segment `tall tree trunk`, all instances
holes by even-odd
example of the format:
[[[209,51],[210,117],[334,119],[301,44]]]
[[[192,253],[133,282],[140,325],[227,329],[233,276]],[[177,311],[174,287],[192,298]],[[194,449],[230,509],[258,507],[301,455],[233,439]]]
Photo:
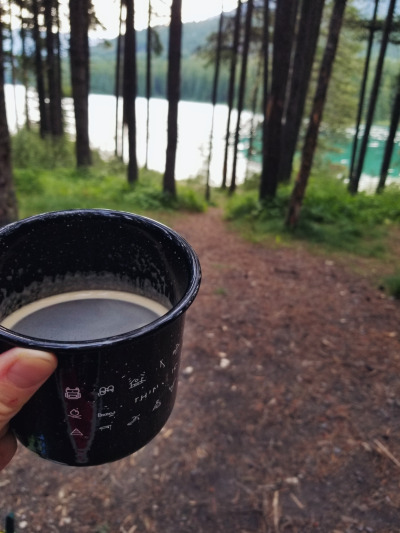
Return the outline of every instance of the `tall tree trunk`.
[[[382,192],[384,188],[388,172],[393,151],[395,138],[397,130],[399,124],[400,114],[400,76],[398,76],[397,83],[397,90],[394,102],[392,111],[390,128],[388,137],[386,142],[385,151],[383,159],[382,164],[379,183],[377,189],[377,193]]]
[[[226,188],[228,165],[228,156],[230,141],[230,130],[231,116],[234,100],[235,84],[237,63],[240,33],[241,10],[242,4],[241,0],[238,0],[238,3],[236,11],[231,59],[229,82],[228,91],[228,116],[226,128],[225,147],[222,180],[222,189]]]
[[[238,100],[237,121],[235,133],[233,162],[232,171],[232,176],[230,186],[230,193],[232,194],[236,188],[236,175],[237,165],[238,149],[240,134],[240,127],[241,115],[243,108],[244,102],[246,83],[247,65],[249,52],[253,7],[253,0],[248,0],[245,25],[245,31],[242,56],[242,63],[240,79]]]
[[[119,31],[117,41],[116,60],[115,83],[116,112],[115,131],[115,149],[114,154],[116,158],[121,157],[122,160],[123,144],[123,127],[122,125],[121,140],[121,150],[119,150],[119,138],[120,134],[119,121],[119,103],[121,91],[121,66],[122,44],[122,5],[124,0],[120,0],[119,25]]]
[[[7,119],[4,89],[4,64],[3,41],[3,7],[0,5],[0,227],[16,220],[18,216],[17,209],[17,204],[12,175],[11,150],[11,145]]]
[[[57,30],[55,38],[56,67],[56,90],[55,97],[57,104],[57,110],[56,112],[58,117],[57,119],[60,123],[60,130],[63,135],[64,131],[63,113],[62,106],[63,93],[62,88],[62,66],[61,68],[62,55],[60,33],[60,25],[59,0],[55,0],[56,2],[56,24]]]
[[[60,69],[58,65],[57,36],[53,32],[53,27],[57,25],[57,21],[58,1],[50,0],[45,0],[44,5],[44,10],[46,29],[46,44],[47,54],[46,59],[48,86],[50,125],[50,132],[53,137],[59,137],[63,135],[62,109],[61,106],[61,95],[60,90],[61,86],[59,78]]]
[[[14,41],[13,28],[12,21],[13,19],[11,15],[12,5],[11,0],[9,0],[8,5],[9,5],[10,21],[9,31],[10,43],[10,48],[9,55],[10,53],[11,75],[11,82],[13,87],[14,95],[14,108],[16,120],[16,128],[18,131],[19,127],[18,112],[17,106],[16,89],[16,72],[14,52]]]
[[[33,36],[35,44],[35,65],[37,89],[39,106],[40,124],[40,135],[43,139],[49,132],[49,121],[46,103],[46,98],[44,78],[42,56],[42,51],[40,29],[39,22],[40,4],[40,0],[32,0],[33,26]]]
[[[151,25],[152,13],[151,0],[148,0],[148,21],[146,39],[146,96],[147,104],[146,127],[146,147],[145,168],[148,168],[149,147],[150,127],[150,101],[152,89],[152,74],[151,70],[152,62],[152,30]]]
[[[211,99],[212,107],[213,105],[212,117],[209,141],[209,151],[207,169],[206,186],[206,190],[205,197],[208,202],[210,199],[210,171],[212,155],[213,135],[214,131],[215,113],[215,108],[217,100],[217,96],[220,70],[222,42],[223,26],[224,17],[223,12],[223,5],[221,5],[221,12],[219,20],[218,34],[217,39],[216,54],[214,75]]]
[[[249,143],[247,153],[246,180],[249,175],[249,169],[254,147],[254,143],[258,124],[258,120],[256,116],[259,94],[262,73],[263,63],[263,51],[261,47],[258,66],[253,88],[251,99],[251,117],[250,128]]]
[[[285,105],[285,99],[287,92],[287,87],[297,9],[299,0],[278,0],[275,15],[273,54],[273,65],[271,89],[268,105],[267,117],[268,123],[268,130],[266,152],[266,158],[262,170],[260,190],[260,199],[275,196],[278,183],[278,176],[281,158],[281,145],[282,121]]]
[[[331,17],[329,31],[326,45],[322,61],[308,127],[304,143],[302,154],[301,164],[291,196],[286,222],[289,227],[294,228],[297,223],[311,169],[317,141],[319,128],[322,118],[323,111],[337,48],[346,5],[346,0],[335,0]]]
[[[291,176],[294,156],[301,126],[309,83],[311,76],[313,63],[318,39],[324,4],[324,0],[314,0],[313,2],[303,1],[294,57],[289,96],[282,137],[282,152],[285,157],[281,157],[278,180],[279,181],[289,182]]]
[[[376,26],[376,22],[379,0],[375,0],[375,4],[371,23],[370,24],[366,58],[365,61],[359,100],[358,107],[355,132],[353,141],[351,158],[349,176],[350,181],[355,178],[353,176],[356,158],[358,142],[359,133],[364,105],[365,95],[368,77],[372,48]]]
[[[263,85],[263,113],[262,136],[262,170],[260,180],[260,197],[265,197],[267,190],[266,183],[268,177],[266,169],[267,169],[268,157],[268,146],[267,142],[268,136],[268,119],[269,85],[269,56],[270,40],[269,33],[270,17],[269,0],[264,0],[264,22],[263,45],[264,60]]]
[[[382,36],[381,45],[376,67],[374,80],[371,92],[364,133],[362,139],[357,164],[354,172],[349,183],[349,192],[353,194],[357,193],[368,145],[369,135],[373,120],[382,74],[384,61],[392,23],[396,0],[390,0]]]
[[[136,38],[134,24],[134,17],[135,11],[134,4],[134,0],[125,0],[126,8],[126,28],[124,48],[124,115],[124,122],[126,123],[128,132],[128,157],[129,155],[127,175],[128,183],[132,184],[138,180],[138,169],[136,153],[136,100],[137,86],[136,55]]]
[[[163,181],[163,191],[176,197],[175,170],[176,156],[178,136],[178,107],[180,96],[180,80],[181,58],[182,24],[181,12],[182,10],[182,0],[172,0],[171,9],[171,16],[169,42],[169,60],[167,85],[168,95],[168,134],[166,156],[166,166]]]
[[[24,103],[25,113],[25,125],[28,131],[30,129],[31,124],[30,117],[29,108],[28,91],[29,87],[28,80],[28,60],[26,52],[26,24],[23,15],[23,7],[21,3],[20,10],[20,27],[21,49],[21,55],[22,79],[23,85],[25,89],[25,99]]]
[[[82,167],[92,165],[92,160],[89,141],[89,134],[88,130],[89,126],[88,100],[89,94],[89,45],[88,41],[89,15],[90,0],[69,0],[71,36],[70,47],[71,81],[74,106],[76,130],[76,150],[77,166]]]

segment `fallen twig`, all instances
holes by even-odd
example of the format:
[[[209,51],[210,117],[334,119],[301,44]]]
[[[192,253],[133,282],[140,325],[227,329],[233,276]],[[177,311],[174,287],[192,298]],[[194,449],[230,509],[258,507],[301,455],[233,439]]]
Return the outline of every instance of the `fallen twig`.
[[[305,507],[304,505],[295,494],[291,493],[290,492],[290,496],[293,502],[297,505],[299,509],[305,509]]]
[[[274,494],[272,504],[273,515],[273,519],[275,531],[277,533],[279,533],[279,523],[280,519],[279,504],[279,491],[275,491]]]
[[[392,461],[394,464],[400,468],[400,461],[383,445],[378,439],[374,439],[374,443],[378,449],[378,451],[379,451]]]

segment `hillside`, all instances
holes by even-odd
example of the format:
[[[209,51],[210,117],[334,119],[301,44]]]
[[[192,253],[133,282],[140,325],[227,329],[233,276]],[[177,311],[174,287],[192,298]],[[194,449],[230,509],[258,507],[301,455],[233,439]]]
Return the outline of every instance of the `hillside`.
[[[183,25],[182,43],[182,99],[196,101],[209,101],[213,73],[213,69],[206,66],[204,60],[195,53],[199,47],[204,45],[208,36],[217,30],[218,18],[213,18],[202,22],[194,23],[187,23]],[[91,92],[103,94],[113,94],[114,86],[117,44],[117,39],[102,42],[91,48]],[[161,55],[152,59],[153,75],[153,89],[152,93],[154,97],[166,97],[166,82],[169,26],[160,26],[155,28],[162,46],[162,51]],[[138,95],[145,96],[146,38],[147,30],[137,32]],[[227,73],[222,72],[219,95],[219,100],[223,101],[226,95]]]

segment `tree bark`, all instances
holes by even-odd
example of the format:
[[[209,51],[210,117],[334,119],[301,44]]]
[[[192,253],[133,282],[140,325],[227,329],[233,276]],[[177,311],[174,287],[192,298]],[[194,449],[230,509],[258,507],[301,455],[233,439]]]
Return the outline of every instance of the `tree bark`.
[[[46,61],[48,86],[49,104],[50,128],[50,132],[53,137],[59,137],[63,135],[62,105],[61,98],[61,85],[59,75],[61,70],[58,64],[60,59],[58,54],[57,37],[53,32],[53,26],[57,25],[58,0],[45,0],[44,5],[44,10],[46,29],[46,48],[47,52]]]
[[[268,176],[266,171],[268,162],[268,147],[267,143],[268,135],[268,112],[269,90],[269,54],[270,42],[269,33],[270,17],[269,0],[264,0],[264,24],[263,45],[264,61],[263,84],[263,114],[262,137],[262,170],[260,178],[260,197],[266,197],[266,181]]]
[[[175,169],[178,134],[178,107],[180,96],[181,45],[182,37],[182,21],[181,17],[182,5],[182,0],[172,0],[171,9],[171,16],[169,42],[169,60],[167,85],[168,97],[168,132],[166,156],[166,166],[163,181],[163,191],[175,197],[176,196]]]
[[[312,165],[314,155],[318,137],[319,127],[321,122],[333,65],[335,57],[346,4],[346,0],[335,0],[331,17],[328,37],[322,61],[315,95],[308,127],[304,143],[302,154],[301,164],[291,196],[286,222],[289,227],[294,228],[297,224]]]
[[[152,74],[151,70],[152,64],[152,30],[151,25],[152,13],[151,0],[148,0],[148,21],[146,37],[146,96],[147,104],[146,127],[146,147],[145,168],[148,168],[149,145],[150,129],[150,101],[152,90]]]
[[[249,52],[251,30],[253,7],[253,0],[248,0],[245,25],[245,32],[243,44],[242,61],[238,98],[237,119],[234,144],[234,151],[231,181],[229,191],[232,195],[236,188],[236,174],[237,166],[238,148],[240,136],[240,123],[242,110],[243,110],[246,85],[247,64]]]
[[[256,118],[257,108],[259,96],[259,93],[261,82],[263,63],[263,51],[260,47],[260,55],[252,93],[251,100],[251,119],[250,126],[249,143],[247,153],[246,180],[249,175],[251,161],[253,153],[257,127],[259,123],[258,118]]]
[[[128,153],[129,157],[127,175],[128,183],[132,184],[138,180],[138,169],[136,151],[136,102],[137,84],[136,61],[136,38],[134,24],[134,0],[125,0],[126,8],[126,27],[124,51],[124,122],[126,123],[128,132]]]
[[[18,216],[17,207],[17,202],[13,182],[11,156],[11,145],[6,112],[6,107],[4,89],[4,64],[3,41],[3,9],[0,5],[0,227],[16,220]]]
[[[375,3],[373,15],[369,30],[369,36],[363,74],[360,92],[356,122],[356,127],[353,142],[350,166],[349,178],[350,182],[353,178],[354,169],[356,158],[358,142],[359,133],[364,105],[365,95],[368,77],[372,48],[376,26],[376,22],[379,0],[375,0]]]
[[[391,159],[393,151],[395,138],[397,130],[399,124],[400,114],[400,75],[397,81],[397,90],[392,111],[390,128],[388,137],[386,142],[385,151],[382,163],[379,182],[376,193],[379,193],[383,191],[389,169]]]
[[[28,90],[29,86],[28,79],[28,60],[26,50],[26,30],[25,23],[23,15],[23,7],[21,4],[20,9],[20,27],[21,49],[21,57],[22,75],[22,79],[23,85],[25,89],[25,99],[24,103],[25,113],[25,125],[27,130],[30,130],[30,126],[31,126],[29,109],[28,96]]]
[[[90,148],[88,128],[89,124],[88,104],[89,90],[89,45],[88,41],[89,15],[90,0],[69,0],[71,34],[70,47],[71,81],[75,115],[76,133],[76,149],[77,167],[84,167],[92,164],[92,160]]]
[[[235,18],[234,32],[232,50],[229,81],[228,92],[228,116],[226,128],[225,147],[222,180],[222,189],[226,188],[228,165],[228,156],[230,141],[230,131],[231,115],[233,107],[235,87],[235,83],[238,53],[240,30],[241,8],[242,4],[241,0],[238,0],[238,3]]]
[[[9,35],[10,41],[9,58],[11,69],[11,83],[13,87],[14,91],[14,105],[16,121],[16,126],[17,132],[19,129],[19,124],[17,104],[16,91],[16,70],[14,52],[14,41],[12,19],[11,15],[12,5],[11,0],[9,0],[8,5],[10,16]]]
[[[374,80],[372,88],[366,120],[365,128],[362,139],[357,164],[354,172],[349,183],[349,191],[352,195],[357,193],[368,145],[369,135],[373,120],[382,74],[384,61],[392,23],[396,0],[390,0],[382,36],[381,45],[376,67]]]
[[[215,66],[213,84],[212,90],[211,101],[213,108],[209,142],[209,151],[207,169],[206,186],[206,190],[205,197],[208,202],[210,199],[210,170],[212,155],[213,137],[215,117],[215,108],[217,100],[217,96],[221,59],[222,40],[223,32],[223,23],[224,19],[223,10],[223,5],[221,5],[221,12],[219,20],[218,34],[217,38],[216,53]]]
[[[46,97],[44,79],[41,42],[39,21],[40,5],[39,0],[32,0],[33,26],[33,37],[35,44],[35,60],[36,82],[38,97],[40,121],[40,135],[43,139],[49,132],[49,121],[46,103]]]
[[[123,0],[120,0],[119,25],[119,31],[117,39],[116,61],[115,80],[115,88],[116,108],[115,135],[115,147],[114,154],[116,158],[121,157],[119,158],[123,159],[123,124],[120,132],[119,123],[119,102],[121,94],[121,66],[122,44],[122,8]],[[121,147],[119,147],[119,137],[121,133]]]
[[[278,176],[282,152],[281,147],[282,121],[284,112],[286,95],[296,16],[298,5],[298,0],[278,0],[275,15],[273,54],[273,65],[271,89],[267,110],[268,132],[266,143],[266,155],[262,170],[260,190],[260,199],[275,196],[278,183]]]
[[[282,156],[280,162],[279,174],[278,181],[289,182],[292,172],[293,162],[301,126],[307,93],[311,76],[313,63],[318,39],[324,4],[324,0],[314,0],[313,2],[303,1],[293,64],[293,70],[290,82],[290,90],[282,137]]]

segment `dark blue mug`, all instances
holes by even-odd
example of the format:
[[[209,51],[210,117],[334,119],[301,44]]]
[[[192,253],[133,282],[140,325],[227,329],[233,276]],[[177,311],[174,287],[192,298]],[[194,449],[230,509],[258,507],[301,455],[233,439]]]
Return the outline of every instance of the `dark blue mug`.
[[[177,390],[179,364],[186,311],[197,295],[201,278],[199,261],[191,246],[177,233],[156,221],[129,213],[99,209],[62,211],[42,214],[0,228],[0,352],[17,346],[53,352],[58,358],[58,367],[54,374],[11,421],[11,427],[22,444],[45,459],[73,466],[90,466],[118,460],[138,450],[155,437],[165,424],[173,408]],[[109,303],[114,317],[112,327],[108,325]],[[142,323],[136,321],[136,312],[147,315]],[[75,328],[81,331],[75,337]]]

